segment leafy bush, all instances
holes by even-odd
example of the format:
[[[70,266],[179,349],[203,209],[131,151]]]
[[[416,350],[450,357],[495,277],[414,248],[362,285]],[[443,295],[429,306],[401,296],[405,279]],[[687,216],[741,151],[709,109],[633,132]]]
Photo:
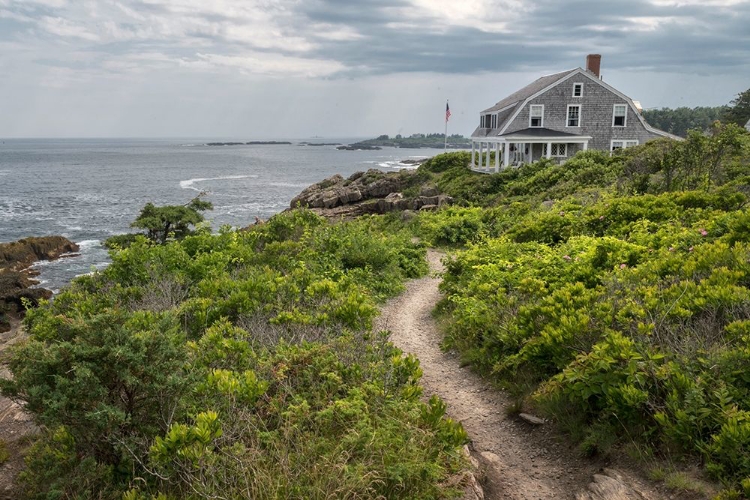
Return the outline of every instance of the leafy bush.
[[[459,450],[467,438],[461,426],[444,416],[445,406],[438,400],[421,403],[418,360],[404,356],[381,335],[369,331],[378,301],[400,291],[404,279],[426,273],[425,249],[406,232],[378,233],[381,221],[368,218],[333,226],[308,211],[300,210],[277,215],[267,223],[240,232],[224,228],[216,235],[200,233],[158,246],[139,236],[130,246],[112,252],[112,265],[100,273],[80,278],[45,307],[30,311],[25,322],[32,339],[16,348],[10,364],[15,379],[3,381],[3,392],[20,401],[47,430],[30,451],[24,483],[27,498],[182,498],[190,496],[273,498],[322,498],[335,491],[341,497],[442,498],[452,493],[438,487],[449,475],[465,466]]]

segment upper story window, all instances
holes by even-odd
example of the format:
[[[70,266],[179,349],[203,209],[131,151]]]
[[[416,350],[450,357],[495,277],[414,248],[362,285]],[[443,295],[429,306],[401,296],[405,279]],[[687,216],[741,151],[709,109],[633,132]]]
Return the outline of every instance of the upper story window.
[[[543,127],[544,105],[530,105],[530,116],[529,127]]]
[[[497,128],[497,114],[493,114],[492,116],[491,123],[491,128]]]
[[[580,126],[580,117],[581,105],[568,105],[567,110],[567,116],[566,127],[576,127]]]
[[[480,128],[492,128],[492,121],[493,115],[489,114],[485,114],[487,115],[481,115],[480,118]]]
[[[583,88],[583,83],[574,83],[573,88],[573,97],[580,97],[582,96]]]
[[[613,121],[612,126],[617,127],[626,127],[627,107],[625,104],[615,104],[613,110]]]

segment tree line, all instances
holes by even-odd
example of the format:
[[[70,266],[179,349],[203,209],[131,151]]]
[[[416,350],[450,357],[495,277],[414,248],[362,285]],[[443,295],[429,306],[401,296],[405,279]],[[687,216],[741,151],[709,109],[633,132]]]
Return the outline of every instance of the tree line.
[[[644,111],[643,116],[650,125],[678,136],[686,137],[689,130],[707,131],[716,120],[726,123],[733,123],[739,126],[744,126],[750,119],[750,89],[740,93],[727,105],[712,107],[699,106],[692,108],[686,107],[653,109]]]

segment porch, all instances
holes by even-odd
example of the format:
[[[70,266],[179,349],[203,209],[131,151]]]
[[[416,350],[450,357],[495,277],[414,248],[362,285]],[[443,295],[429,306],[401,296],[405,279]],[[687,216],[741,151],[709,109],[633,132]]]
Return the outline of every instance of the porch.
[[[494,163],[494,171],[499,173],[500,168],[506,168],[536,161],[542,158],[551,158],[564,159],[569,157],[581,150],[587,150],[591,137],[578,135],[541,128],[531,128],[499,136],[479,137],[472,137],[471,169],[480,172],[490,172],[493,168],[490,163]]]

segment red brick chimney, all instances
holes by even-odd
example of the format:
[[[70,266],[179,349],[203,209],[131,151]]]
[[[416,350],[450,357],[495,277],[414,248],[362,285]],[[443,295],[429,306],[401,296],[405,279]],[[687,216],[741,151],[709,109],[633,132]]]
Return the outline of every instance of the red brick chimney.
[[[600,76],[601,54],[589,54],[586,58],[586,70],[591,72],[596,75],[598,79]]]

